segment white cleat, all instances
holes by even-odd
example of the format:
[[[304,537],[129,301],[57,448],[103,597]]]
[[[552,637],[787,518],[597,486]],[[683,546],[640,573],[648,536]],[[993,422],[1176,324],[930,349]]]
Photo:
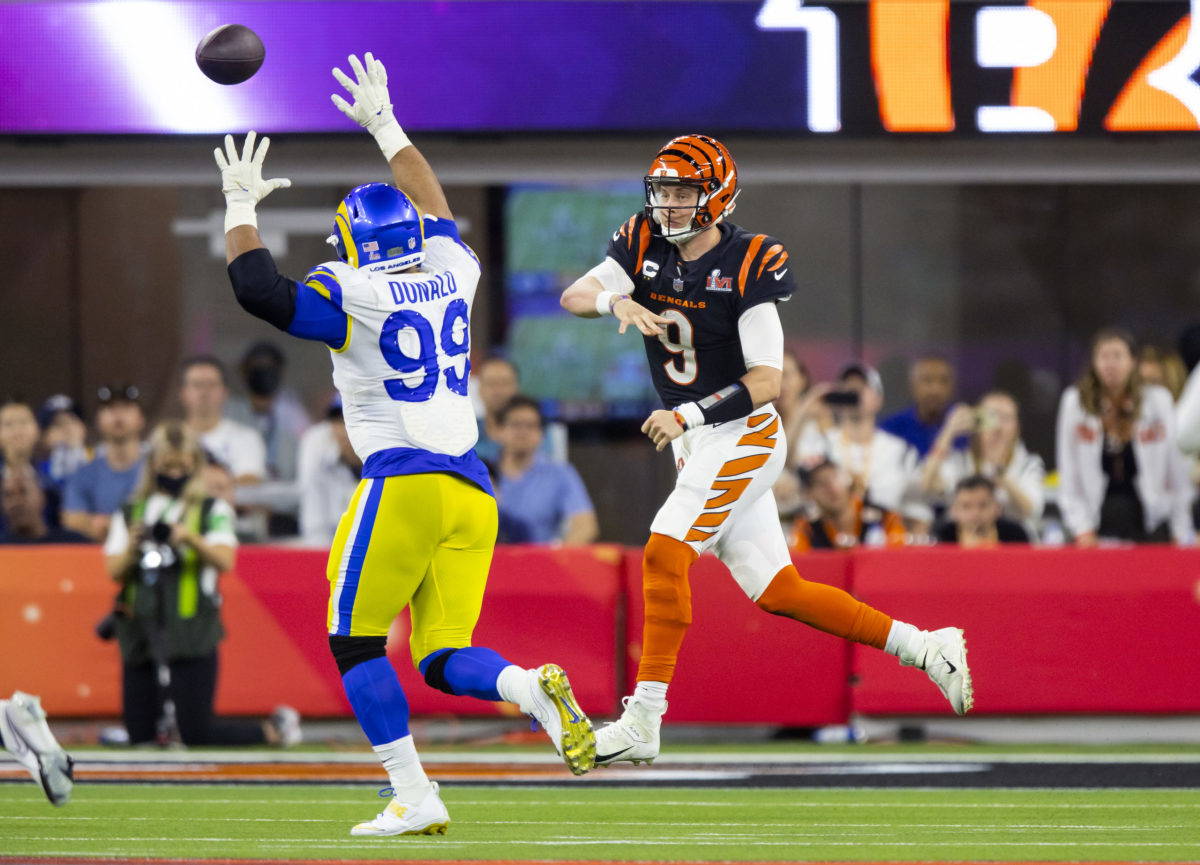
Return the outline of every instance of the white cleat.
[[[73,789],[73,762],[57,742],[46,722],[46,716],[38,697],[16,690],[9,700],[0,701],[0,739],[13,757],[25,767],[39,784],[52,804],[60,806],[67,802]]]
[[[301,726],[301,718],[296,709],[286,705],[278,705],[269,716],[269,722],[275,729],[279,737],[279,746],[285,748],[291,748],[301,743],[303,738]]]
[[[956,628],[944,628],[939,630],[925,633],[925,644],[923,650],[916,656],[911,665],[923,670],[942,692],[958,715],[964,715],[972,709],[974,697],[972,679],[967,663],[967,650],[963,630]]]
[[[555,664],[546,664],[528,671],[532,704],[530,714],[550,737],[557,752],[575,775],[583,775],[595,766],[596,738],[590,721],[576,701],[565,673]]]
[[[450,821],[447,810],[439,795],[439,785],[432,781],[430,790],[418,804],[403,803],[394,797],[385,810],[374,819],[354,826],[351,831],[351,836],[442,835],[446,834]]]
[[[666,710],[665,704],[662,712],[655,712],[645,707],[634,697],[625,697],[622,701],[625,710],[617,721],[608,724],[596,731],[596,765],[610,765],[615,762],[629,761],[636,765],[645,762],[650,765],[659,755],[661,719]]]

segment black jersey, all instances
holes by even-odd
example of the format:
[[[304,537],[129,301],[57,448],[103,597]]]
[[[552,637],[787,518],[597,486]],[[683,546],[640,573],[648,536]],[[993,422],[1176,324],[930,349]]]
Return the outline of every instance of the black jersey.
[[[666,408],[699,400],[739,380],[747,371],[739,338],[738,321],[743,312],[759,304],[787,299],[796,288],[787,253],[781,243],[768,235],[755,235],[725,221],[716,226],[722,237],[715,247],[695,261],[680,261],[676,247],[654,231],[643,213],[628,220],[612,237],[606,253],[624,269],[634,283],[633,299],[654,313],[672,320],[662,336],[644,338],[654,386]]]

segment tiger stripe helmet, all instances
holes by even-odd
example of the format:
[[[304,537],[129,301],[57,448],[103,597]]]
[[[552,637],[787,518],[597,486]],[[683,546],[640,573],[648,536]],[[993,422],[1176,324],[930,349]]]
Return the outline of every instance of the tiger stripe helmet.
[[[645,178],[646,214],[661,235],[674,244],[689,239],[710,226],[714,225],[733,212],[738,193],[736,164],[727,148],[714,138],[695,133],[674,138],[661,148]],[[698,186],[699,196],[692,221],[683,229],[667,230],[656,212],[662,208],[657,199],[658,188],[663,182]]]

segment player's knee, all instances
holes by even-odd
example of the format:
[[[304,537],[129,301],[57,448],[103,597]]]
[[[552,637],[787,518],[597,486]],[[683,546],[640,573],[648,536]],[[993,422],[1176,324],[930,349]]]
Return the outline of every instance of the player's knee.
[[[437,651],[426,656],[417,667],[424,677],[426,684],[432,688],[453,695],[458,695],[445,677],[445,667],[454,653],[459,650],[451,648]]]
[[[360,637],[336,635],[329,635],[329,644],[331,652],[342,676],[359,664],[378,658],[386,657],[386,636],[370,637]]]
[[[757,606],[765,612],[776,615],[790,615],[798,606],[806,584],[804,580],[793,567],[788,566],[779,571],[756,601]]]

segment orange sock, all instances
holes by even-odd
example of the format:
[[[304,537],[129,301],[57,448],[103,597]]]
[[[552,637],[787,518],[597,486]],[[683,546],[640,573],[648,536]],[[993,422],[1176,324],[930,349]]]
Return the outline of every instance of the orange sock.
[[[654,533],[645,547],[643,563],[643,589],[645,608],[642,655],[636,681],[671,682],[681,644],[691,621],[691,608],[688,570],[698,554],[688,545],[671,537]]]
[[[779,571],[757,601],[757,605],[766,612],[791,618],[831,634],[883,650],[893,621],[890,617],[853,598],[849,593],[829,585],[804,580],[791,564]]]

